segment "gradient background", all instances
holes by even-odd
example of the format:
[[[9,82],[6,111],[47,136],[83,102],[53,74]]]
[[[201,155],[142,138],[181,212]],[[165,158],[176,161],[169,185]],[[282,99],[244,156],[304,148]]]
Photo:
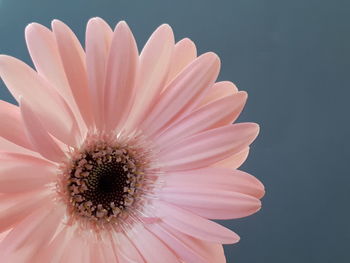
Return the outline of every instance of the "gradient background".
[[[31,64],[25,45],[23,34],[26,24],[35,21],[48,26],[53,18],[61,19],[73,29],[82,41],[86,23],[89,17],[100,16],[114,26],[118,20],[126,20],[132,28],[140,48],[155,28],[162,23],[168,23],[173,27],[177,40],[189,36],[197,45],[199,53],[214,51],[222,58],[221,80],[232,80],[241,89],[249,92],[249,100],[239,121],[255,121],[261,125],[261,133],[252,148],[250,156],[242,169],[255,175],[265,184],[267,192],[263,200],[263,209],[251,217],[223,222],[226,226],[236,231],[242,238],[240,244],[225,246],[228,262],[252,263],[257,262],[318,262],[350,262],[350,175],[349,170],[350,146],[348,137],[350,133],[349,101],[350,97],[349,77],[350,61],[350,1],[303,0],[285,1],[278,0],[176,1],[164,0],[152,1],[84,0],[78,1],[0,0],[0,52],[14,56]],[[14,102],[4,85],[0,82],[0,99]]]

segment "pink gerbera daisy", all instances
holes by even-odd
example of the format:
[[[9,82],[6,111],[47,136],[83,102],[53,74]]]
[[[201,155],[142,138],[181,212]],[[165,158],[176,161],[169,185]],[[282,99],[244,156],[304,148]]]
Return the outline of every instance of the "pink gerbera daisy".
[[[264,194],[264,187],[256,178],[237,169],[247,157],[250,145],[258,134],[258,125],[251,123],[232,124],[243,109],[247,96],[230,82],[216,82],[221,61],[214,53],[209,52],[197,57],[195,44],[187,38],[175,43],[171,27],[163,24],[153,33],[140,54],[131,31],[125,22],[118,23],[114,31],[100,18],[93,18],[87,24],[85,52],[72,31],[62,22],[55,20],[50,30],[39,24],[30,24],[25,31],[26,40],[36,71],[17,59],[4,55],[0,55],[0,75],[20,107],[0,101],[0,253],[2,262],[136,262],[160,263],[185,262],[225,262],[222,244],[235,243],[240,239],[234,232],[210,220],[246,217],[260,209],[260,199]]]

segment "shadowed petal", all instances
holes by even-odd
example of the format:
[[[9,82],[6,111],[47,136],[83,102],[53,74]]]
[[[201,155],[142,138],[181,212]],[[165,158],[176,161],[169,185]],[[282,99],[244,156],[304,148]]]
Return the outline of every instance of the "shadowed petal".
[[[220,65],[220,59],[213,53],[206,53],[195,60],[175,78],[161,95],[157,103],[142,124],[143,129],[147,135],[151,136],[161,129],[187,114],[194,108],[204,95],[207,89],[212,85],[218,76]]]
[[[52,161],[56,162],[60,162],[65,156],[62,150],[54,140],[43,126],[41,122],[33,112],[28,104],[23,100],[21,100],[20,105],[21,112],[22,116],[25,126],[27,135],[35,149],[44,157]]]
[[[164,86],[171,61],[174,47],[174,38],[172,30],[169,25],[164,24],[157,28],[148,40],[141,53],[140,58],[140,63],[138,69],[138,76],[136,81],[137,95],[130,115],[128,121],[126,129],[129,130],[134,130],[149,111],[155,101],[158,97]]]
[[[211,242],[217,243],[228,244],[235,243],[239,241],[238,235],[226,228],[214,222],[201,217],[173,205],[158,201],[159,202],[154,202],[158,209],[158,215],[164,222],[178,231],[179,231],[197,238]]]
[[[178,74],[189,64],[197,57],[197,52],[195,44],[189,39],[185,38],[176,43],[174,50],[174,52],[167,79],[167,83],[171,82],[176,76]]]
[[[23,97],[31,107],[48,131],[57,138],[68,145],[75,145],[80,136],[80,132],[74,116],[71,110],[67,104],[55,89],[54,89],[31,68],[21,61],[9,56],[0,55],[0,75],[8,88],[19,103],[21,97]]]
[[[135,40],[128,26],[124,21],[117,24],[117,25],[113,34],[113,38],[109,55],[108,61],[106,81],[105,106],[105,117],[107,129],[113,129],[117,127],[118,130],[122,129],[123,124],[128,116],[132,105],[135,94],[135,80],[138,58],[138,52]]]
[[[107,60],[108,56],[113,32],[106,22],[100,18],[93,18],[88,21],[86,32],[86,61],[88,77],[88,85],[91,96],[92,107],[96,126],[99,129],[103,129],[104,125],[104,89],[106,74],[107,64]]]
[[[238,92],[236,94],[217,100],[202,107],[197,110],[190,113],[189,115],[177,122],[176,122],[160,135],[157,139],[157,144],[164,147],[177,141],[200,132],[211,129],[227,125],[235,121],[241,112],[246,101],[247,95],[245,92]]]
[[[86,58],[85,53],[79,41],[69,27],[62,22],[58,20],[54,20],[52,23],[52,27],[53,31],[59,51],[60,55],[64,68],[72,93],[81,113],[82,116],[87,126],[90,127],[93,125],[93,117],[91,109],[91,99],[89,95],[88,84],[88,80],[86,66],[85,62]]]
[[[259,131],[258,125],[253,123],[241,123],[214,129],[186,138],[181,141],[171,144],[166,148],[161,150],[161,154],[160,159],[163,165],[163,169],[168,170],[182,170],[193,169],[211,165],[232,155],[241,151],[254,141]]]

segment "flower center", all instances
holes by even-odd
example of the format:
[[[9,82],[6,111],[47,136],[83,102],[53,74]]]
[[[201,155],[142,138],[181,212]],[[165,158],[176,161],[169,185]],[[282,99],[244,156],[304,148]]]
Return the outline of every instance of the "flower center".
[[[114,222],[126,212],[128,208],[133,207],[142,191],[142,186],[144,182],[143,167],[135,150],[127,146],[97,141],[83,148],[83,150],[74,154],[66,177],[66,192],[68,196],[68,201],[73,214],[91,220],[97,221]]]

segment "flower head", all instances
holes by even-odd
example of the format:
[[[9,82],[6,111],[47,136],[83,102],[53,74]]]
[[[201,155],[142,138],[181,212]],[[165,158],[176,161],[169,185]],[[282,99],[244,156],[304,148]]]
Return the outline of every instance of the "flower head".
[[[64,23],[56,20],[52,22],[52,30],[35,23],[28,25],[24,34],[36,71],[14,57],[0,55],[0,76],[20,106],[0,101],[0,255],[7,262],[226,262],[221,244],[234,243],[240,239],[235,233],[210,220],[246,217],[260,209],[260,199],[264,194],[264,186],[254,177],[237,169],[246,159],[250,145],[258,134],[258,126],[253,123],[232,124],[243,109],[247,96],[229,81],[216,82],[220,65],[219,58],[212,52],[197,56],[195,44],[187,38],[175,43],[171,27],[163,24],[153,33],[140,53],[130,29],[125,22],[119,22],[113,31],[101,18],[93,18],[87,23],[85,51],[74,34]]]

